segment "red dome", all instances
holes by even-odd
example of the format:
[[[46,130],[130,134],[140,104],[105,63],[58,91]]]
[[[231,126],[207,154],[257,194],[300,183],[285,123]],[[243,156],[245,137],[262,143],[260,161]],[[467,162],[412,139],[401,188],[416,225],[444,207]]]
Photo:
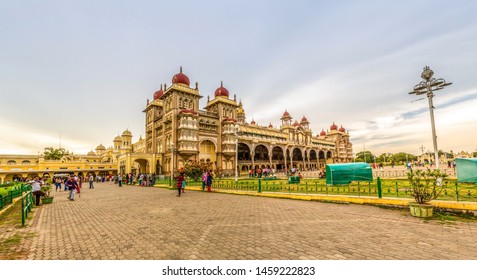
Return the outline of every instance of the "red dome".
[[[304,122],[308,122],[307,118],[304,116],[303,117],[301,120],[302,124]]]
[[[222,96],[229,97],[229,93],[227,89],[223,87],[223,83],[221,80],[221,85],[220,87],[216,89],[215,93],[215,97]]]
[[[291,115],[287,112],[287,109],[283,114],[284,118],[286,115],[287,117]]]
[[[251,125],[255,125],[256,123],[252,118]]]
[[[330,130],[337,130],[338,129],[337,125],[335,125],[334,121],[333,124],[330,128]]]
[[[326,136],[326,133],[323,128],[321,132],[320,131],[320,136]]]
[[[190,81],[188,77],[184,74],[182,72],[182,67],[180,67],[180,73],[177,74],[173,76],[172,81],[173,85],[175,83],[179,83],[186,84],[188,86],[190,85]]]
[[[293,126],[298,127],[296,126],[300,126],[300,125],[296,119],[295,122],[294,121]]]
[[[339,130],[341,132],[345,132],[345,128],[343,128],[342,124]]]
[[[161,86],[160,90],[155,92],[153,96],[155,101],[157,99],[158,99],[164,94],[162,86],[162,83]]]
[[[273,125],[270,123],[268,127],[269,128],[273,128]]]

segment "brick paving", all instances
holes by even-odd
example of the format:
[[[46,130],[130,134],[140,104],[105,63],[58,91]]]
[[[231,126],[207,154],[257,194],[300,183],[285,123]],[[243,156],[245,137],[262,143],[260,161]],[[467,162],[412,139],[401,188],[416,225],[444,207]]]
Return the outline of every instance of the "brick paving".
[[[92,190],[84,188],[80,198],[70,202],[66,197],[66,192],[54,193],[55,199],[53,204],[41,206],[36,212],[28,231],[36,234],[22,246],[27,246],[26,259],[72,259],[76,260],[91,259],[166,259],[170,260],[187,259],[191,260],[230,259],[250,260],[259,259],[335,260],[342,259],[477,259],[477,222],[454,222],[427,221],[409,216],[408,211],[384,209],[372,206],[336,204],[250,196],[189,191],[181,197],[176,197],[176,191],[164,189],[125,186],[121,188],[104,182]]]

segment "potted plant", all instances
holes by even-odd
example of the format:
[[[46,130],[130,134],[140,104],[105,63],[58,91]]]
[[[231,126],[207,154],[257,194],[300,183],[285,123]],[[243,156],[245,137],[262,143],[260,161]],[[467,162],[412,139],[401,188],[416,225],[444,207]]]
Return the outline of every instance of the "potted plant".
[[[411,215],[417,217],[432,217],[434,205],[428,203],[432,200],[435,199],[440,195],[444,188],[445,184],[443,180],[447,175],[439,170],[430,170],[428,167],[426,171],[420,170],[414,171],[410,170],[408,174],[408,179],[411,187],[410,191],[416,202],[409,203]]]
[[[47,181],[45,185],[41,186],[41,191],[45,194],[41,199],[42,204],[49,204],[53,202],[53,196],[50,196],[51,188],[52,190],[51,184],[52,183]]]

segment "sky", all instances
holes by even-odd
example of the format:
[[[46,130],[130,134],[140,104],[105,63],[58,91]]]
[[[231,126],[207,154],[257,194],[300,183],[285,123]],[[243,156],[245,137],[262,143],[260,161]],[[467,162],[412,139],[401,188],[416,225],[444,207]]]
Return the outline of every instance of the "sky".
[[[428,99],[408,94],[420,81],[423,68],[428,65],[434,72],[434,77],[443,78],[452,85],[435,93],[434,102],[438,148],[447,151],[477,151],[477,22],[476,1],[376,1],[90,1],[0,1],[0,154],[39,154],[47,147],[61,147],[77,154],[86,153],[99,145],[112,146],[114,138],[128,128],[134,134],[133,142],[145,135],[145,105],[162,83],[169,85],[181,66],[193,85],[198,82],[201,96],[201,110],[222,80],[232,97],[242,100],[248,123],[253,119],[260,125],[281,125],[280,117],[286,109],[294,119],[307,118],[314,133],[329,129],[333,122],[349,131],[355,154],[366,149],[375,154],[404,152],[416,154],[433,149]]]

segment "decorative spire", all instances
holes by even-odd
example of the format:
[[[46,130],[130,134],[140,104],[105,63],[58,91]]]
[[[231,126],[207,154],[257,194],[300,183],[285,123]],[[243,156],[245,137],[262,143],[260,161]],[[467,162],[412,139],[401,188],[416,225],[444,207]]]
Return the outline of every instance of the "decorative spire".
[[[182,66],[180,66],[180,73],[182,73]]]
[[[221,87],[223,87],[223,81],[221,81]]]
[[[210,96],[207,96],[207,102],[210,102]]]
[[[195,85],[196,86],[195,89],[198,90],[198,82],[196,82]]]
[[[234,94],[234,101],[236,101],[236,94]]]

